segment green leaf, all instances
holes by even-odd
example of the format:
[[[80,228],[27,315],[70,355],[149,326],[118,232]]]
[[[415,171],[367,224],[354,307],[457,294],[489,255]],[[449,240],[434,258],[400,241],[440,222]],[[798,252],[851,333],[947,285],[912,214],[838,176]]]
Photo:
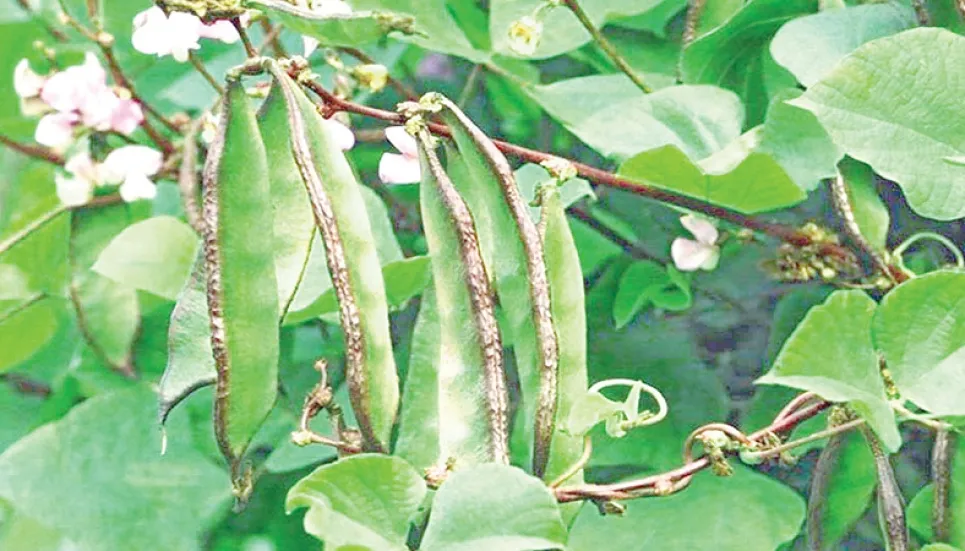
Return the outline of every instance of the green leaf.
[[[965,83],[948,72],[960,61],[965,62],[965,38],[941,29],[923,28],[876,40],[863,45],[835,66],[833,70],[792,103],[813,112],[840,146],[852,157],[868,164],[879,174],[901,186],[913,210],[924,216],[939,220],[948,220],[965,216],[965,167],[946,162],[946,158],[965,155],[965,145],[960,138],[965,132],[959,99],[965,94]],[[931,98],[928,102],[907,101],[919,97]]]
[[[326,548],[336,549],[361,548],[383,551],[405,551],[410,519],[415,515],[426,493],[426,487],[420,475],[407,463],[399,458],[381,455],[361,454],[320,467],[294,485],[289,491],[285,507],[289,513],[296,508],[308,507],[304,522],[306,531],[325,542]]]
[[[731,146],[704,160],[699,165],[690,160],[686,154],[675,146],[669,145],[638,154],[622,164],[619,171],[621,175],[645,184],[674,191],[745,213],[753,213],[778,209],[799,203],[806,197],[804,193],[773,158],[766,154],[747,150],[740,142],[734,142]]]
[[[542,481],[525,473],[518,468],[492,464],[457,470],[450,475],[434,497],[432,511],[420,549],[424,551],[521,551],[563,549],[567,536],[555,498]]]
[[[547,112],[588,145],[606,156],[624,159],[640,152],[666,145],[676,145],[694,160],[709,156],[739,136],[744,115],[739,98],[731,92],[711,86],[675,86],[644,95],[623,75],[598,75],[565,80],[549,85],[536,87],[530,92]],[[589,89],[600,93],[587,94]]]
[[[615,417],[619,420],[624,420],[623,414],[625,404],[608,399],[599,392],[585,392],[581,398],[575,401],[562,427],[566,433],[577,436],[583,436],[598,424]]]
[[[613,25],[649,32],[661,38],[666,38],[666,30],[667,24],[670,20],[687,6],[687,0],[661,0],[656,5],[647,11],[637,15],[626,18],[613,21]]]
[[[168,348],[167,365],[159,385],[159,418],[162,424],[166,422],[167,417],[173,408],[185,398],[197,389],[215,383],[217,372],[211,344],[211,331],[207,300],[207,290],[203,259],[199,257],[188,281],[181,292],[171,316],[168,333]]]
[[[870,506],[877,480],[874,464],[874,459],[866,440],[857,430],[833,438],[840,438],[839,442],[829,442],[828,447],[837,446],[830,452],[835,454],[828,464],[822,465],[823,454],[816,468],[824,468],[829,470],[813,476],[823,476],[823,488],[820,495],[810,495],[809,527],[808,540],[818,550],[831,550],[840,549],[839,542],[863,515]],[[810,532],[816,528],[818,533]]]
[[[823,11],[819,13],[794,19],[783,25],[771,41],[770,50],[775,60],[790,71],[804,86],[809,87],[821,80],[845,57],[864,43],[918,26],[914,11],[910,7],[892,3],[863,5]]]
[[[692,305],[692,298],[689,283],[681,273],[671,266],[666,267],[651,261],[638,261],[631,265],[623,275],[614,301],[613,314],[616,328],[620,329],[630,323],[647,304],[653,303],[656,307],[674,311],[686,310]]]
[[[953,457],[950,475],[951,485],[949,506],[950,520],[949,543],[960,548],[965,547],[965,484],[965,437],[961,434],[952,434],[956,441],[955,447],[952,451]],[[916,494],[907,507],[907,522],[912,531],[925,541],[934,541],[934,536],[932,524],[932,509],[934,501],[934,484],[929,484],[923,488]]]
[[[161,297],[174,300],[187,280],[199,246],[198,238],[188,225],[170,216],[158,216],[139,222],[128,227],[110,242],[98,257],[92,268],[96,272],[126,286],[150,292]]]
[[[550,180],[550,176],[546,169],[537,164],[527,163],[514,171],[514,176],[522,197],[527,204],[531,219],[535,222],[539,222],[541,209],[537,202],[537,190],[539,185]],[[592,187],[587,180],[580,178],[572,178],[559,185],[560,201],[564,210],[586,197],[592,200],[597,200]]]
[[[767,46],[773,36],[784,23],[798,16],[814,12],[817,6],[817,0],[751,0],[745,4],[721,26],[695,40],[684,50],[681,67],[684,82],[691,84],[713,84],[737,92],[745,100],[751,122],[757,122],[763,114],[768,102],[760,89],[763,84],[763,59],[767,54]]]
[[[320,15],[309,9],[279,0],[246,0],[246,4],[257,9],[265,11],[279,20],[292,30],[316,39],[321,46],[338,47],[358,47],[379,41],[394,30],[410,35],[413,31],[413,17],[389,11],[383,12],[354,11],[350,14]]]
[[[831,139],[827,132],[814,115],[806,110],[786,102],[800,96],[802,92],[795,89],[785,89],[774,94],[763,125],[752,130],[747,134],[760,133],[750,141],[757,140],[753,150],[768,154],[779,164],[802,190],[811,191],[818,187],[823,179],[834,177],[836,173],[836,166],[843,156],[843,152]]]
[[[856,221],[863,236],[875,247],[880,250],[884,250],[891,221],[888,207],[878,193],[876,187],[876,178],[872,170],[866,165],[848,158],[839,167],[848,192]]]
[[[476,63],[486,62],[490,57],[489,53],[475,49],[448,9],[446,0],[354,0],[350,5],[355,9],[390,10],[396,13],[407,14],[414,17],[416,34],[398,37],[427,50],[459,56]]]
[[[166,456],[160,455],[160,436],[156,423],[156,395],[144,384],[129,389],[99,395],[75,407],[62,420],[42,426],[6,450],[0,457],[0,498],[8,502],[18,514],[41,523],[69,538],[80,549],[195,549],[214,515],[221,512],[229,497],[221,470],[194,448],[188,439],[170,439]],[[171,418],[169,426],[175,434],[189,434],[188,420],[184,415]]]
[[[80,324],[98,355],[112,366],[122,368],[128,367],[132,360],[132,347],[138,331],[140,315],[136,290],[91,272],[77,276],[74,293],[75,309]]]
[[[920,551],[959,551],[959,548],[947,544],[941,543],[934,543],[922,547]]]
[[[829,400],[849,403],[868,423],[880,438],[887,449],[894,452],[901,446],[901,438],[879,374],[878,358],[871,341],[871,322],[877,304],[862,291],[836,291],[820,306],[812,308],[785,343],[771,370],[757,380],[757,384],[776,384],[814,392]]]
[[[965,415],[965,272],[933,272],[904,283],[885,296],[875,316],[873,329],[875,344],[882,352],[901,395],[927,410],[938,415]]]
[[[686,491],[665,498],[628,501],[626,513],[619,516],[603,516],[593,507],[584,507],[571,530],[568,547],[569,551],[597,551],[604,541],[606,549],[713,549],[717,551],[773,551],[797,535],[805,515],[804,501],[799,494],[781,483],[743,467],[736,465],[733,477],[717,477],[702,472]]]
[[[222,105],[219,133],[209,150],[204,172],[204,188],[203,215],[209,227],[204,243],[204,253],[208,303],[212,332],[212,346],[218,373],[215,409],[215,430],[222,452],[236,470],[250,441],[274,405],[277,393],[279,342],[278,326],[279,314],[277,284],[275,278],[273,227],[267,160],[253,110],[240,80],[229,81]]]
[[[538,47],[532,57],[538,59],[553,57],[577,48],[590,41],[591,37],[579,21],[567,7],[563,6],[543,13],[541,18],[544,28]],[[491,8],[490,29],[494,51],[505,55],[516,56],[510,45],[509,30],[513,22],[525,16],[529,16],[541,4],[541,0],[495,0],[490,3]],[[601,26],[607,20],[630,16],[646,12],[660,5],[665,0],[581,0],[579,5],[587,14],[596,26]]]

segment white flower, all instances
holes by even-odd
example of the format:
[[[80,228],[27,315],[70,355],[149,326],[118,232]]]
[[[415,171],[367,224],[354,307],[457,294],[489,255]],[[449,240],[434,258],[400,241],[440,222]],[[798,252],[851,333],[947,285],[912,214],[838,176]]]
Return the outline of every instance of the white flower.
[[[140,145],[128,145],[112,151],[106,158],[101,168],[104,182],[111,184],[120,184],[119,191],[122,199],[126,202],[131,202],[141,199],[153,199],[157,192],[155,184],[149,177],[160,171],[163,161],[163,154],[149,147]]]
[[[355,135],[349,127],[333,118],[329,119],[323,119],[328,132],[331,137],[342,151],[347,151],[354,147],[355,141]]]
[[[682,271],[712,270],[717,266],[720,253],[719,246],[716,245],[719,235],[717,228],[707,220],[689,214],[681,217],[681,223],[697,240],[678,237],[671,244],[671,255],[676,267]]]
[[[58,173],[55,176],[56,192],[61,202],[68,207],[80,206],[86,204],[93,196],[95,186],[102,185],[103,181],[100,166],[93,162],[88,152],[84,151],[70,157],[65,164],[65,170],[70,174],[69,178]]]
[[[394,184],[418,182],[421,178],[421,171],[416,140],[406,132],[405,128],[400,126],[386,128],[385,133],[387,139],[402,154],[388,153],[383,153],[379,165],[379,177],[385,184]]]
[[[156,6],[137,14],[134,19],[134,32],[132,36],[132,44],[136,50],[146,54],[152,54],[161,57],[169,55],[181,63],[189,59],[190,51],[200,48],[199,40],[203,38],[214,39],[230,44],[239,40],[238,32],[230,21],[222,20],[206,25],[196,16],[190,13],[175,11],[167,14],[160,8]]]
[[[512,23],[508,33],[510,42],[509,45],[514,52],[523,56],[530,56],[534,54],[540,42],[543,31],[543,24],[533,16],[525,16],[520,19]]]
[[[20,99],[28,99],[38,97],[46,81],[46,78],[34,72],[31,68],[27,59],[22,59],[16,66],[14,72],[14,89]]]
[[[322,17],[341,15],[347,15],[352,13],[352,8],[344,0],[309,0],[311,10],[316,14]],[[319,44],[317,39],[307,36],[303,36],[303,41],[304,57],[309,57],[317,48]],[[304,6],[304,0],[300,3]]]
[[[73,128],[79,119],[79,116],[73,113],[62,113],[56,112],[44,116],[39,122],[35,130],[34,140],[39,143],[46,146],[57,149],[62,149],[69,145],[74,139]]]

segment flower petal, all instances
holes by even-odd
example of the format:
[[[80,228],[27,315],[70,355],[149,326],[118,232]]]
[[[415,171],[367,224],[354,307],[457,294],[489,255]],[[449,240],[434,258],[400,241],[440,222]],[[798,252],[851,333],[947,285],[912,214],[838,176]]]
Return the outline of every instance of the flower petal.
[[[33,98],[39,96],[46,79],[32,70],[27,59],[21,59],[16,66],[14,72],[14,88],[17,95],[21,98]]]
[[[73,177],[83,179],[89,182],[93,185],[98,185],[102,180],[100,167],[92,160],[89,153],[86,150],[75,154],[68,158],[64,167]]]
[[[56,173],[55,178],[56,192],[59,199],[65,206],[70,207],[80,206],[85,204],[90,201],[93,196],[93,187],[92,183],[82,178],[68,178]]]
[[[200,47],[198,41],[201,36],[203,24],[199,18],[191,14],[183,12],[174,12],[167,16],[158,8],[156,13],[153,7],[135,17],[135,31],[132,37],[132,44],[136,50],[148,54],[154,54],[160,57],[171,54],[176,60],[182,62],[187,60],[189,51]]]
[[[349,127],[342,123],[333,119],[325,119],[325,124],[331,136],[342,151],[348,151],[355,145],[355,136],[353,132]]]
[[[678,237],[671,243],[671,256],[676,267],[682,271],[695,271],[701,268],[715,253],[716,247],[709,246],[699,242],[684,238]]]
[[[77,120],[77,115],[70,113],[51,113],[41,118],[36,128],[34,137],[37,142],[48,147],[59,148],[69,145],[74,140],[73,131],[74,124]]]
[[[119,192],[122,199],[128,203],[143,199],[153,199],[157,193],[156,185],[146,176],[142,174],[129,174],[119,188]]]
[[[393,126],[385,128],[385,133],[386,137],[391,144],[405,156],[414,159],[418,158],[418,150],[417,143],[414,137],[409,134],[403,126]]]
[[[219,20],[212,24],[208,25],[202,25],[199,30],[199,36],[202,38],[214,39],[219,40],[225,43],[232,44],[238,41],[240,37],[233,24],[227,20]]]
[[[709,245],[715,244],[719,236],[718,229],[709,221],[691,214],[683,216],[680,220],[681,224],[700,242]]]
[[[307,36],[302,36],[303,46],[303,56],[307,58],[317,49],[319,45],[319,41],[317,39]]]
[[[134,100],[129,99],[125,100],[121,100],[114,108],[111,114],[111,120],[110,125],[112,129],[125,135],[131,135],[143,121],[144,117],[143,111],[140,105]]]
[[[127,145],[112,151],[105,159],[103,165],[103,176],[106,181],[113,183],[119,183],[128,179],[132,175],[148,176],[156,174],[160,169],[163,162],[163,156],[161,152],[143,145]]]
[[[421,168],[418,159],[399,154],[389,153],[383,153],[379,165],[379,176],[382,181],[387,184],[392,184],[411,183],[420,181],[421,177]]]

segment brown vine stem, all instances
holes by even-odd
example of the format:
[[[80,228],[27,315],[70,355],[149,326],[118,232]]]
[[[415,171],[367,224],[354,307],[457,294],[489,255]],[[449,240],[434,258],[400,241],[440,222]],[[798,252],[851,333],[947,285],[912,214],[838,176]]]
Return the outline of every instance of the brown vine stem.
[[[684,487],[693,475],[711,465],[710,461],[705,455],[673,470],[639,479],[603,485],[587,484],[554,489],[558,502],[568,502],[582,500],[606,501],[631,498],[641,495],[659,495],[655,488],[663,487],[673,490]],[[807,420],[817,415],[829,407],[831,403],[822,401],[804,408],[773,422],[767,427],[748,435],[748,440],[757,441],[771,434],[787,432]]]
[[[585,29],[589,32],[593,39],[620,71],[627,75],[631,80],[643,93],[648,94],[653,90],[645,83],[640,75],[633,69],[622,55],[618,51],[615,47],[596,26],[579,4],[577,0],[562,0],[562,4],[566,6],[577,18]]]
[[[568,160],[580,175],[598,184],[627,191],[660,202],[670,204],[707,215],[745,228],[766,234],[796,246],[806,246],[814,243],[810,236],[793,227],[764,221],[690,197],[629,180],[595,167],[574,161]],[[405,123],[404,117],[397,113],[355,103],[338,97],[315,81],[302,81],[303,85],[325,101],[327,114],[338,111],[344,111],[400,125]],[[558,159],[558,156],[527,148],[500,140],[492,140],[503,153],[528,162],[538,163],[551,159]],[[843,246],[827,244],[823,253],[844,257],[852,257],[851,251]],[[437,123],[428,123],[429,130],[434,134],[451,138],[451,131],[447,126]],[[297,78],[297,73],[293,71],[292,77]]]
[[[239,17],[233,17],[230,21],[236,30],[241,40],[247,55],[250,59],[258,56],[258,50],[253,45],[244,27],[241,22]]]
[[[64,156],[48,148],[31,144],[24,144],[1,134],[0,135],[0,144],[22,154],[59,166],[63,166],[65,162]]]
[[[214,89],[219,95],[224,95],[224,89],[221,85],[206,68],[204,65],[194,53],[190,53],[189,60],[192,65],[201,75]]]

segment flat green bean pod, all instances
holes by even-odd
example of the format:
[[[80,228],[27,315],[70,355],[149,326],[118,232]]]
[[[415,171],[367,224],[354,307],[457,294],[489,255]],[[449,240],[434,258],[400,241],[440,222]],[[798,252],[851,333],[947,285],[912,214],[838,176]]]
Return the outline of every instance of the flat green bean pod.
[[[292,153],[306,187],[316,222],[326,249],[326,260],[339,305],[340,320],[346,343],[346,377],[351,402],[361,429],[365,450],[386,452],[397,411],[399,398],[398,379],[392,347],[385,290],[376,246],[360,186],[343,154],[325,127],[314,106],[284,70],[272,61],[266,65],[274,77],[288,108]]]
[[[217,370],[216,393],[214,411],[216,436],[221,451],[231,465],[236,491],[242,482],[241,461],[248,444],[273,406],[276,397],[279,348],[279,313],[273,249],[272,211],[264,207],[270,203],[267,160],[252,108],[240,80],[229,80],[222,106],[220,132],[209,150],[203,173],[204,189],[202,215],[205,231],[203,245],[212,348]]]
[[[507,407],[508,399],[502,361],[502,345],[494,308],[494,295],[479,246],[473,218],[443,167],[435,151],[435,141],[424,128],[417,135],[423,180],[420,189],[420,199],[425,233],[431,257],[439,342],[438,392],[440,439],[440,460],[509,462]]]
[[[557,407],[557,382],[558,360],[557,339],[551,315],[550,296],[542,245],[535,225],[531,219],[508,162],[494,144],[454,103],[437,93],[422,99],[422,104],[439,106],[442,119],[450,126],[455,146],[447,150],[450,171],[460,170],[456,165],[463,164],[469,178],[455,180],[457,189],[464,197],[476,221],[484,259],[492,269],[496,288],[511,334],[521,389],[521,403],[514,422],[512,447],[514,463],[531,464],[533,473],[541,477],[548,461]]]
[[[551,300],[551,311],[558,336],[559,364],[558,387],[558,404],[550,453],[545,474],[546,480],[554,480],[578,461],[583,451],[584,443],[582,438],[562,432],[560,420],[568,418],[573,405],[585,396],[588,384],[587,365],[587,335],[585,301],[583,278],[576,246],[565,213],[558,186],[554,179],[540,186],[538,195],[541,207],[539,229],[542,240]],[[577,483],[582,482],[582,470],[568,480]]]

